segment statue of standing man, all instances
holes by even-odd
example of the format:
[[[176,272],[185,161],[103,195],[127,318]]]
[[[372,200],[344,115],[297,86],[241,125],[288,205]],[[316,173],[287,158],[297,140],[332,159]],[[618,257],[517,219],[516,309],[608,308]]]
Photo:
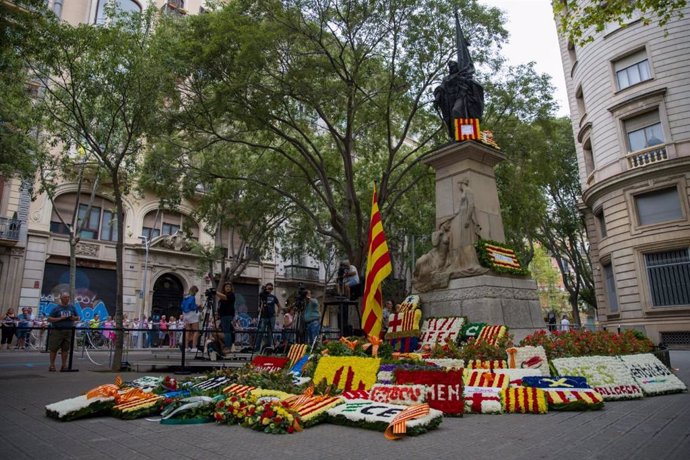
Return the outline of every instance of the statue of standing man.
[[[456,25],[457,61],[449,61],[449,73],[434,91],[434,106],[441,116],[448,130],[449,137],[455,140],[454,125],[454,120],[458,118],[471,118],[482,119],[484,107],[484,94],[483,87],[474,80],[474,66],[468,48],[469,44],[465,38],[460,27],[458,14],[456,10],[455,15]]]

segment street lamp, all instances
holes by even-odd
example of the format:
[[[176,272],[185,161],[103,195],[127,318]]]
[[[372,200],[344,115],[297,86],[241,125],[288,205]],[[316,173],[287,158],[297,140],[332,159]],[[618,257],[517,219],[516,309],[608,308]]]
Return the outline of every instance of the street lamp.
[[[145,249],[145,264],[144,269],[143,284],[141,294],[142,299],[137,320],[138,324],[138,329],[142,328],[143,324],[141,319],[145,310],[145,305],[147,294],[148,263],[150,239],[146,236],[142,235],[137,238],[141,239]],[[143,345],[144,331],[139,330],[137,337],[137,348],[142,349]]]

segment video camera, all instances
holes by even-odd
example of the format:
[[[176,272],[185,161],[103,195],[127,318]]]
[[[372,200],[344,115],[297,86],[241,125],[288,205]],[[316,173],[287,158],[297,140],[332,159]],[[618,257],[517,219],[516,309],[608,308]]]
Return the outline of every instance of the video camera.
[[[302,310],[306,307],[307,297],[307,290],[303,283],[299,283],[298,288],[295,299],[295,306],[298,310]]]
[[[205,292],[205,296],[207,297],[211,297],[215,295],[216,293],[216,289],[214,288],[208,288]]]

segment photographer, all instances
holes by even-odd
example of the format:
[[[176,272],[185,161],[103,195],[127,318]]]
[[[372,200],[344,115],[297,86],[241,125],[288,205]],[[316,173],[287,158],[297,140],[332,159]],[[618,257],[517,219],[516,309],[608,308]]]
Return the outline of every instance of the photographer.
[[[260,295],[259,312],[259,316],[260,320],[257,328],[257,332],[255,342],[255,352],[260,351],[264,336],[267,335],[268,347],[273,347],[273,326],[277,309],[280,308],[280,303],[278,299],[273,293],[273,283],[267,283]]]
[[[343,289],[343,295],[349,299],[351,299],[352,292],[357,289],[360,283],[358,272],[355,266],[350,264],[349,260],[343,260],[340,264],[338,275],[342,280],[341,284]]]
[[[216,296],[218,299],[218,313],[222,330],[224,334],[224,353],[229,353],[234,342],[234,331],[233,322],[235,314],[235,301],[236,299],[233,286],[231,282],[225,282],[222,287],[221,290],[216,292]]]
[[[313,344],[320,331],[320,322],[321,318],[319,308],[319,304],[317,299],[313,298],[310,290],[306,290],[306,307],[304,313],[304,320],[306,324],[306,328],[308,344]]]

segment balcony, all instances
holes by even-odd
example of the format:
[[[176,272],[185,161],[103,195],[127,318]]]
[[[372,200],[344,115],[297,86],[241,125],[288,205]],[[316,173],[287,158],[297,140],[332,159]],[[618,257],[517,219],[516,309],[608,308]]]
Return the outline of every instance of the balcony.
[[[286,280],[298,281],[317,282],[319,281],[319,269],[317,268],[310,267],[298,265],[286,265],[285,268],[285,276],[284,274]]]
[[[6,245],[9,243],[11,245],[15,244],[19,238],[19,233],[21,226],[21,221],[16,219],[6,218],[0,217],[0,241]]]
[[[628,154],[626,157],[628,161],[628,165],[629,169],[634,169],[646,166],[650,164],[657,163],[668,159],[667,151],[665,145],[656,145],[651,147]]]

